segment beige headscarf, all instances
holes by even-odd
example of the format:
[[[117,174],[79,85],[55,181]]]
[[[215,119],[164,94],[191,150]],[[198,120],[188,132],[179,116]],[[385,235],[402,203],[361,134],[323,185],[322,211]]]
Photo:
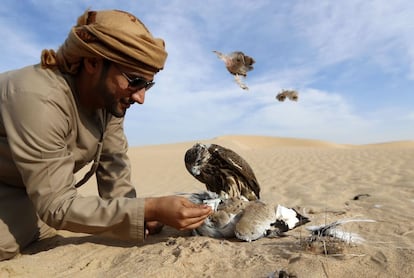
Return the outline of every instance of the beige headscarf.
[[[77,25],[72,28],[64,44],[59,48],[57,52],[53,50],[43,50],[41,56],[41,63],[43,68],[58,68],[63,72],[71,74],[77,74],[82,58],[101,57],[130,68],[146,77],[151,77],[160,70],[163,69],[167,54],[165,50],[165,45],[162,39],[154,38],[144,24],[132,14],[122,11],[117,10],[91,11],[87,10],[83,15],[78,18]]]

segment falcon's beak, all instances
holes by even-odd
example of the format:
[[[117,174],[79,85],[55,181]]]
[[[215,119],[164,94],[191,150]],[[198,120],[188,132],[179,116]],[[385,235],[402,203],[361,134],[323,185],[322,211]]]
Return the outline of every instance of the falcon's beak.
[[[196,176],[200,175],[200,167],[198,166],[193,166],[192,168],[191,166],[191,171],[194,176]]]

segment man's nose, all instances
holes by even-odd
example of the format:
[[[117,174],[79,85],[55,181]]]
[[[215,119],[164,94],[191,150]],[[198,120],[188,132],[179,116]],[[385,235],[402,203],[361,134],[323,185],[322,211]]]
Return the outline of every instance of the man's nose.
[[[140,104],[143,104],[145,100],[145,95],[146,91],[145,88],[143,88],[139,90],[132,93],[130,99],[131,97],[131,101],[136,102]]]

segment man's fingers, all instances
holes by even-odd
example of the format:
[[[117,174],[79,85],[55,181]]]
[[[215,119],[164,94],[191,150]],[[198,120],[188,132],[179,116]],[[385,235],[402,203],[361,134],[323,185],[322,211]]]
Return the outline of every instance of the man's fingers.
[[[183,217],[186,218],[200,218],[198,217],[204,218],[211,214],[212,212],[212,210],[210,206],[204,204],[200,205],[195,205],[194,203],[195,207],[188,208],[184,211],[183,212]]]
[[[204,223],[205,218],[203,218],[199,220],[190,224],[189,224],[181,229],[182,230],[187,230],[194,229],[198,227]]]
[[[146,222],[146,227],[148,231],[149,235],[155,234],[160,233],[164,225],[160,222],[156,221],[150,221]]]
[[[205,220],[209,215],[210,214],[206,214],[201,216],[190,218],[185,219],[182,223],[182,228],[180,229],[192,229],[196,228],[202,224],[203,224]]]
[[[183,197],[181,200],[183,206],[189,208],[205,208],[209,206],[206,204],[197,204],[192,202],[186,198]]]

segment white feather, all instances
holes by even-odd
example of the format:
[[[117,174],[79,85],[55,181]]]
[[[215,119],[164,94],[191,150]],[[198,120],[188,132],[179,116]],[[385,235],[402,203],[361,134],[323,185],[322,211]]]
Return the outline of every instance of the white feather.
[[[344,231],[338,228],[338,226],[348,223],[353,222],[376,222],[375,220],[369,219],[361,219],[353,218],[355,219],[349,218],[351,219],[341,219],[326,225],[312,226],[307,226],[306,229],[312,232],[313,235],[318,236],[331,236],[339,239],[345,242],[350,243],[354,243],[359,244],[365,241],[362,237],[355,233],[349,232]]]
[[[288,225],[289,229],[293,229],[295,226],[299,221],[297,217],[297,214],[295,210],[288,208],[285,207],[281,205],[277,205],[276,212],[276,219],[281,220],[282,220]]]

